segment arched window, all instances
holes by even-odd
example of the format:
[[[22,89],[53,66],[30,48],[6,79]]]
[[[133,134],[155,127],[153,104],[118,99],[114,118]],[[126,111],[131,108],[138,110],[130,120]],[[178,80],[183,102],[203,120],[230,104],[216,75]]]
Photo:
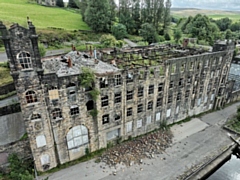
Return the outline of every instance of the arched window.
[[[26,97],[27,103],[32,103],[37,102],[37,97],[35,92],[33,91],[27,91],[26,93]]]
[[[88,139],[88,130],[85,126],[81,125],[77,126],[76,126],[69,130],[69,132],[67,134],[67,141],[68,149],[71,149],[79,147],[83,145],[84,145],[88,144],[89,140]]]
[[[41,119],[41,115],[37,113],[36,114],[32,114],[31,119],[32,120],[34,120]]]
[[[52,116],[54,120],[62,119],[62,113],[60,109],[59,108],[55,108],[52,112]]]
[[[30,54],[27,52],[22,52],[18,54],[17,58],[19,61],[19,62],[21,65],[23,69],[31,69],[32,67],[32,63]]]

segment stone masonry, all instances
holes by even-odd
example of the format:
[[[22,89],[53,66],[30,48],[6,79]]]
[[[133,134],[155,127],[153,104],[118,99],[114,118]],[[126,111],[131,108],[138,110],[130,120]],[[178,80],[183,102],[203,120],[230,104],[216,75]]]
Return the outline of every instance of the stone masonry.
[[[88,151],[92,152],[107,146],[107,144],[120,138],[124,140],[141,135],[158,128],[161,122],[165,121],[169,124],[179,121],[187,117],[221,107],[227,103],[231,95],[231,84],[227,80],[234,49],[234,43],[228,42],[215,44],[212,52],[168,45],[160,46],[139,47],[128,49],[107,49],[99,51],[81,52],[76,51],[74,47],[72,51],[63,56],[47,57],[41,59],[38,47],[38,38],[33,25],[30,21],[28,30],[16,24],[12,25],[9,30],[0,22],[0,29],[10,65],[11,71],[20,103],[33,157],[38,171],[45,171],[56,166],[81,157]],[[90,95],[93,89],[79,85],[85,80],[80,78],[84,67],[93,70],[96,79],[93,86],[99,90],[100,94],[95,101]],[[93,111],[97,112],[94,116],[90,115]]]

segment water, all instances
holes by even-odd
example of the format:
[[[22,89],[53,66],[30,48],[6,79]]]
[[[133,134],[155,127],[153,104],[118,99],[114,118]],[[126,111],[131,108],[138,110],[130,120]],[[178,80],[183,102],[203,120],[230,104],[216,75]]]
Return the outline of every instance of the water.
[[[232,155],[230,160],[228,161],[222,166],[213,174],[206,180],[240,180],[240,159],[236,159],[238,158],[234,155]]]

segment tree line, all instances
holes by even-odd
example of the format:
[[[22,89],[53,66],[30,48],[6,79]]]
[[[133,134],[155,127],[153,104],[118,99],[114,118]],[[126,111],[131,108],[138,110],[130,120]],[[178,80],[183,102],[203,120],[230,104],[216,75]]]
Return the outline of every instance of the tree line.
[[[78,7],[80,10],[83,19],[91,28],[94,32],[114,33],[114,36],[118,39],[120,39],[128,34],[135,35],[146,35],[145,40],[150,43],[158,41],[158,34],[163,35],[166,33],[171,21],[170,11],[171,5],[171,0],[119,0],[117,5],[114,0],[69,0],[68,7],[74,8]],[[146,32],[151,32],[151,35]],[[61,1],[63,0],[56,0]]]

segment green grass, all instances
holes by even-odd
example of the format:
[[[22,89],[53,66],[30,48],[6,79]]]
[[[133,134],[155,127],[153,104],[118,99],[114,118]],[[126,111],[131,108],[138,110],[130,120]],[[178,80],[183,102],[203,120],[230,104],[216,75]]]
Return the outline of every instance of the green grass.
[[[0,5],[1,9],[0,14],[0,19],[4,24],[9,25],[10,25],[15,22],[25,27],[27,26],[27,16],[28,16],[35,26],[37,28],[41,29],[45,29],[49,27],[62,28],[66,30],[79,30],[77,29],[86,30],[90,30],[90,29],[86,23],[82,21],[82,19],[81,15],[65,8],[51,7],[47,7],[39,5],[35,3],[28,3],[28,0],[0,0]]]
[[[0,78],[1,82],[0,80],[0,86],[8,84],[12,82],[13,82],[13,80],[11,76],[10,75],[10,70],[8,68],[0,67]]]
[[[239,21],[240,19],[240,14],[230,14],[226,15],[222,14],[217,14],[213,15],[208,15],[209,17],[216,20],[221,19],[226,17],[230,18],[233,22]]]

